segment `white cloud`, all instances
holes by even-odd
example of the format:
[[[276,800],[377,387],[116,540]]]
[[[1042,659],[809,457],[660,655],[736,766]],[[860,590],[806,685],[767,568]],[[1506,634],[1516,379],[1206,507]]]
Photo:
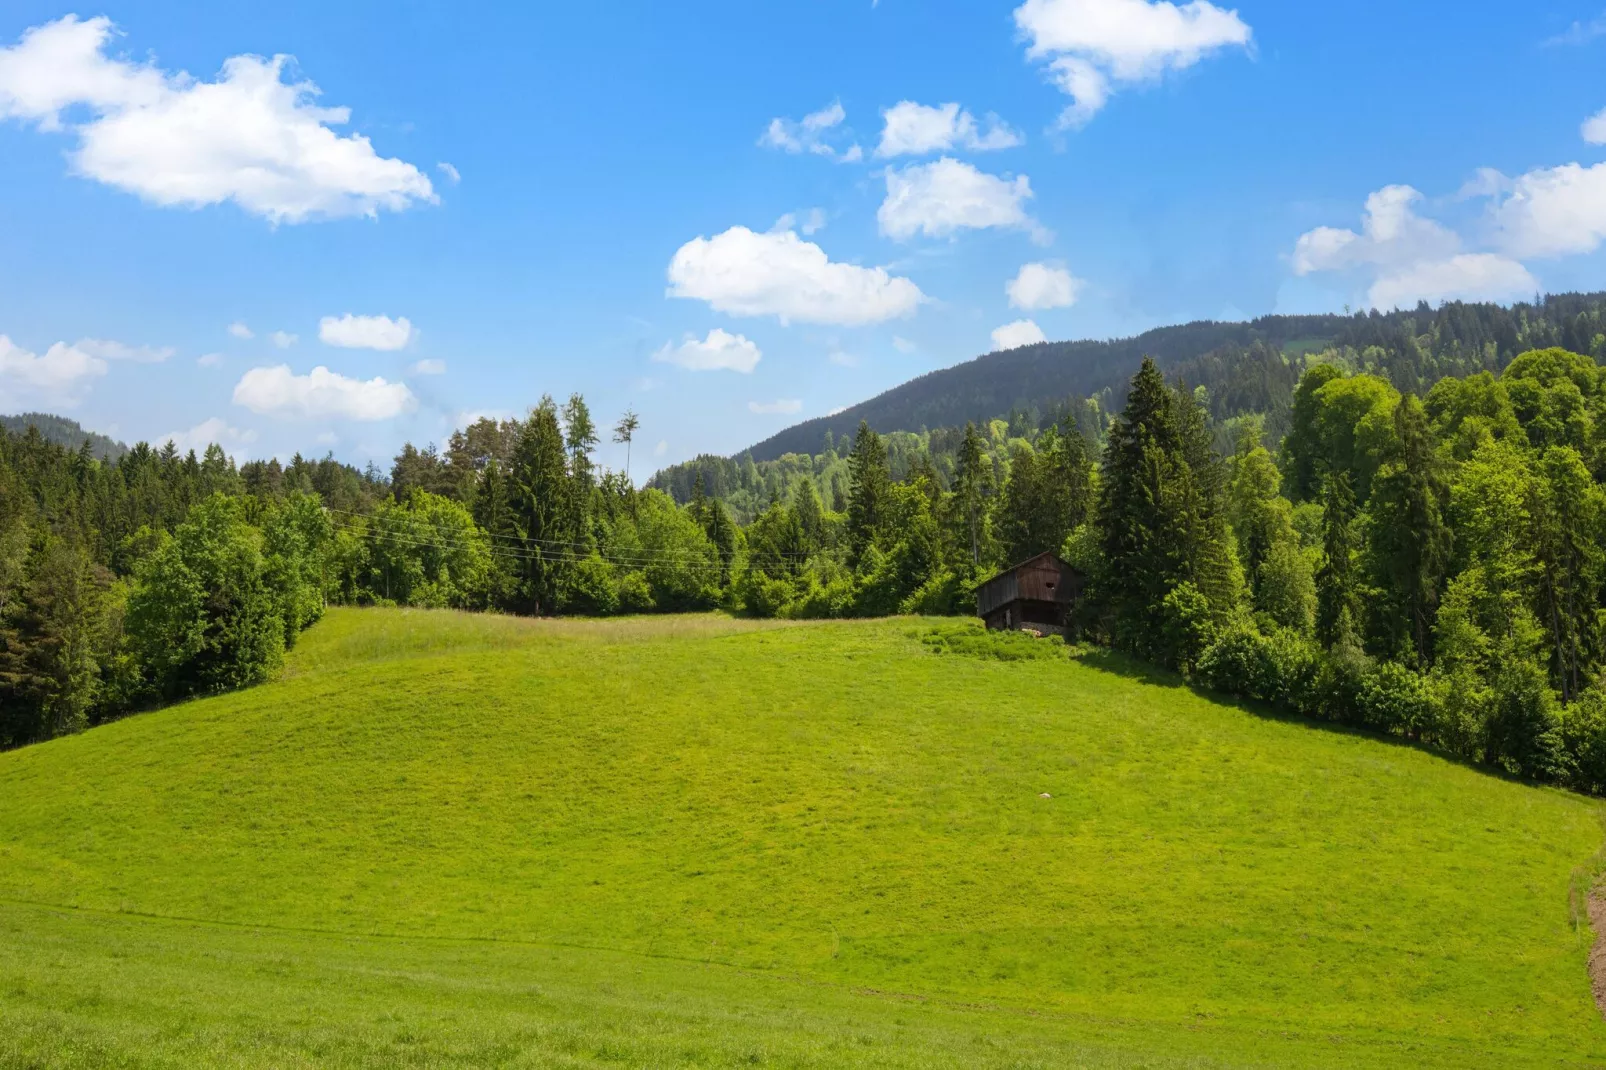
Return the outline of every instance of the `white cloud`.
[[[237,339],[248,340],[254,338],[254,333],[247,325],[242,322],[236,321],[228,326],[227,330],[228,334]]]
[[[18,347],[8,336],[0,334],[0,403],[8,407],[21,404],[43,404],[69,406],[76,404],[94,380],[105,375],[109,367],[103,359],[62,342],[55,343],[41,356]]]
[[[199,367],[213,367],[221,365],[223,357],[220,353],[209,353],[199,356],[196,362]]]
[[[763,357],[758,346],[740,334],[731,334],[720,328],[713,328],[704,340],[699,340],[689,333],[678,347],[668,343],[652,355],[652,359],[658,362],[672,364],[691,371],[729,370],[745,374],[751,373]]]
[[[255,441],[257,436],[254,431],[237,429],[227,424],[222,418],[212,417],[186,431],[173,431],[152,440],[153,444],[160,446],[172,441],[181,454],[193,450],[198,454],[204,453],[208,446],[215,444],[225,447],[245,445]]]
[[[1373,307],[1384,309],[1452,299],[1497,300],[1532,294],[1540,285],[1520,262],[1494,253],[1463,253],[1461,238],[1452,230],[1415,212],[1422,195],[1410,186],[1394,185],[1375,192],[1366,201],[1361,232],[1327,227],[1316,228],[1299,238],[1291,263],[1296,275],[1364,269],[1373,276],[1367,299]]]
[[[918,351],[919,347],[915,342],[900,336],[894,335],[892,339],[892,344],[897,351],[904,354],[912,354]]]
[[[876,155],[885,158],[901,155],[919,155],[958,148],[980,151],[1005,149],[1023,144],[1023,138],[996,116],[988,115],[985,132],[981,129],[974,117],[957,103],[947,103],[933,107],[906,100],[883,111],[884,127]]]
[[[660,440],[653,449],[654,455],[660,457],[666,455],[669,447],[666,440]]]
[[[1606,107],[1586,120],[1581,127],[1581,135],[1586,142],[1593,145],[1606,145]]]
[[[856,142],[845,149],[838,149],[829,142],[833,134],[844,122],[846,113],[839,101],[834,103],[797,121],[779,117],[772,119],[757,143],[762,147],[771,148],[792,154],[810,153],[844,163],[858,162],[863,156],[862,148]]]
[[[461,183],[461,175],[458,169],[450,163],[442,161],[437,163],[437,169],[454,185]]]
[[[811,236],[825,228],[827,220],[825,212],[820,208],[816,207],[809,210],[800,228],[802,235]]]
[[[830,417],[842,414],[843,412],[847,411],[847,406],[839,406],[828,411],[826,415]]]
[[[930,237],[944,237],[966,228],[1012,227],[1029,229],[1041,238],[1042,230],[1024,210],[1025,202],[1033,196],[1028,177],[1022,175],[1010,180],[982,172],[970,165],[946,156],[936,161],[886,172],[887,194],[876,215],[882,234],[902,241],[922,233]]]
[[[431,376],[445,375],[447,368],[445,360],[441,359],[422,359],[410,366],[409,373],[414,375]]]
[[[298,335],[280,330],[272,333],[269,337],[275,347],[282,349],[287,349],[294,345],[298,340]]]
[[[1004,351],[1047,341],[1046,337],[1036,323],[1028,319],[1023,319],[996,328],[990,335],[994,351]]]
[[[885,268],[871,268],[831,261],[818,245],[804,241],[791,231],[760,234],[738,225],[710,239],[699,237],[680,247],[668,267],[668,296],[706,301],[715,310],[738,316],[777,316],[783,324],[792,321],[849,326],[877,323],[913,314],[926,297],[910,279],[890,275]]]
[[[1083,285],[1082,280],[1075,278],[1063,265],[1036,262],[1023,265],[1015,277],[1006,284],[1006,292],[1011,307],[1027,310],[1037,310],[1069,307],[1074,304]]]
[[[393,351],[403,349],[415,336],[413,326],[405,316],[394,320],[385,315],[369,316],[348,313],[340,317],[326,316],[319,321],[319,340],[328,345],[345,348],[362,348],[383,351]]]
[[[280,224],[349,216],[369,216],[437,199],[428,178],[411,163],[379,156],[364,135],[339,136],[330,127],[349,122],[349,108],[317,106],[318,88],[310,82],[284,83],[283,76],[292,58],[242,55],[226,59],[215,82],[105,55],[104,49],[117,30],[105,16],[82,21],[70,15],[26,31],[18,44],[0,50],[0,117],[32,121],[45,130],[71,129],[79,141],[69,157],[74,171],[159,205],[199,207],[232,201],[244,210]]]
[[[1205,0],[1179,5],[1161,0],[1027,0],[1014,11],[1015,23],[1028,42],[1028,58],[1048,61],[1051,80],[1074,101],[1059,118],[1061,129],[1082,126],[1105,105],[1114,86],[1155,79],[1170,71],[1188,69],[1210,54],[1228,47],[1250,47],[1253,31],[1233,10],[1225,10]]]
[[[139,363],[163,363],[177,351],[171,347],[131,346],[116,341],[93,339],[81,339],[76,344],[76,348],[94,357],[110,361],[127,361]]]
[[[1379,277],[1369,291],[1369,300],[1375,308],[1413,307],[1419,300],[1434,304],[1447,300],[1499,301],[1532,295],[1540,289],[1539,283],[1521,263],[1492,253],[1462,253],[1443,259],[1422,261],[1401,266]]]
[[[287,365],[250,369],[234,389],[233,402],[257,413],[293,419],[345,418],[363,421],[385,420],[416,408],[416,400],[404,382],[391,383],[380,377],[365,381],[348,378],[320,365],[304,376],[295,375]]]
[[[795,414],[801,412],[803,406],[801,400],[791,399],[782,399],[772,402],[749,402],[748,406],[750,413],[770,415],[777,414]]]
[[[1574,163],[1532,171],[1511,180],[1507,193],[1491,209],[1501,247],[1516,257],[1547,257],[1590,253],[1606,241],[1606,163],[1585,167]]]

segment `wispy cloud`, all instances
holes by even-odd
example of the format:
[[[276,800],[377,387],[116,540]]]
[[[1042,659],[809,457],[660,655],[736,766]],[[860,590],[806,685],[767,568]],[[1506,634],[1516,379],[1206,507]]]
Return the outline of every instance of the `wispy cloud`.
[[[1542,44],[1547,47],[1586,45],[1606,35],[1606,11],[1587,22],[1575,21],[1562,33],[1545,40]]]

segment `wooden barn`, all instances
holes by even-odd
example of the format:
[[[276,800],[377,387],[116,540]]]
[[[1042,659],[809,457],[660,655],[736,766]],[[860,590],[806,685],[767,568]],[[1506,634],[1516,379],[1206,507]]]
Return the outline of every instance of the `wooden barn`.
[[[1049,551],[1009,568],[977,588],[977,612],[990,629],[1034,630],[1044,634],[1065,635],[1072,607],[1082,594],[1084,579],[1081,573]]]

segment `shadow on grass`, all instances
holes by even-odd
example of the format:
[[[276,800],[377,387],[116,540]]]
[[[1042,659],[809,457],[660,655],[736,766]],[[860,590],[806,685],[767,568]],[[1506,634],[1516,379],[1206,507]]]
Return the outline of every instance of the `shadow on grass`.
[[[1363,726],[1309,716],[1265,702],[1218,692],[1190,681],[1179,673],[1108,648],[1082,645],[1072,652],[1072,659],[1090,668],[1148,685],[1188,691],[1200,698],[1248,713],[1261,719],[1302,726],[1348,737],[1378,741],[1414,750],[1455,765],[1514,784],[1556,790],[1598,802],[1602,801],[1556,784],[1526,778],[1503,769],[1464,757],[1431,744]]]

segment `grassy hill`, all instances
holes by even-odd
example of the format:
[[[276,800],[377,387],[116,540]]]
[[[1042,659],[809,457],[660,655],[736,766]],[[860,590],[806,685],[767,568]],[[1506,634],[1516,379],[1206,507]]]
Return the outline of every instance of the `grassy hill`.
[[[1606,1027],[1592,1004],[1585,969],[1589,934],[1570,918],[1569,884],[1601,847],[1600,807],[1589,799],[1503,780],[1422,751],[1222,705],[1106,654],[1010,661],[938,652],[921,635],[958,624],[907,620],[769,625],[710,617],[561,623],[425,612],[339,610],[305,636],[283,680],[0,756],[0,1065],[547,1066],[1584,1066],[1606,1062]]]

